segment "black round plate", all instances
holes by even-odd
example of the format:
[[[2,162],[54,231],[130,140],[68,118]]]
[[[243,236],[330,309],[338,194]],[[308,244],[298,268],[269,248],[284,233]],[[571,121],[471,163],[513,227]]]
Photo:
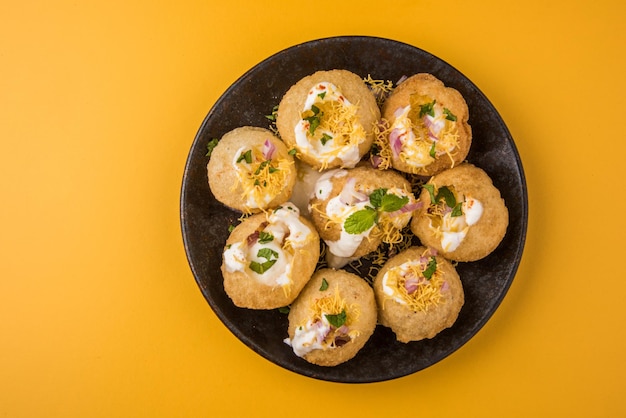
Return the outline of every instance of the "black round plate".
[[[184,244],[190,266],[201,291],[215,313],[234,335],[257,353],[276,364],[299,374],[328,381],[359,383],[389,380],[419,371],[445,358],[466,343],[486,322],[498,307],[510,286],[520,262],[526,235],[528,206],[526,185],[521,161],[510,133],[495,108],[474,84],[446,62],[420,49],[404,43],[376,37],[348,36],[316,40],[288,48],[264,60],[239,78],[217,101],[204,120],[191,147],[183,177],[181,197],[181,225]],[[208,142],[237,127],[246,125],[268,127],[270,122],[266,118],[290,86],[316,70],[347,69],[363,77],[392,81],[421,72],[432,74],[463,95],[469,107],[473,141],[468,161],[484,169],[501,192],[510,212],[510,223],[504,241],[491,255],[477,262],[459,264],[457,268],[463,282],[466,301],[455,324],[432,339],[405,344],[397,342],[393,332],[379,325],[374,334],[357,356],[348,362],[329,368],[312,365],[297,356],[283,341],[287,336],[287,315],[276,310],[260,311],[236,308],[225,293],[220,269],[223,247],[229,234],[228,226],[236,223],[240,215],[216,201],[208,186],[206,148]]]

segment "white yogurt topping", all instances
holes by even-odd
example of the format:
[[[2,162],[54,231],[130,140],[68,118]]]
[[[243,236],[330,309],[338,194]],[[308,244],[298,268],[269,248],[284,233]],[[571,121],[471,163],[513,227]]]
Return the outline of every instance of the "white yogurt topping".
[[[300,152],[314,156],[317,159],[324,163],[329,163],[338,158],[342,161],[342,165],[346,167],[353,167],[360,161],[359,148],[353,144],[340,145],[335,143],[334,139],[335,133],[329,130],[325,130],[321,128],[317,128],[316,135],[326,134],[330,139],[323,144],[321,140],[310,140],[309,131],[309,122],[301,119],[296,125],[294,130],[296,143]],[[309,91],[302,111],[305,112],[311,110],[312,106],[318,103],[329,101],[339,102],[343,106],[351,106],[351,104],[343,95],[334,84],[327,82],[322,82],[317,84]],[[365,141],[365,135],[356,142],[359,144]]]
[[[321,315],[322,320],[314,322],[310,320],[304,325],[296,328],[293,339],[286,338],[284,342],[291,346],[294,352],[297,356],[302,357],[308,353],[316,349],[320,349],[324,348],[322,342],[331,329],[331,325],[326,318],[325,314]]]
[[[481,202],[471,197],[467,197],[462,205],[462,209],[463,215],[455,217],[451,217],[451,213],[447,213],[443,216],[441,229],[442,233],[441,242],[442,249],[446,252],[450,252],[455,251],[465,238],[470,227],[478,222],[482,215],[483,211],[483,206]]]

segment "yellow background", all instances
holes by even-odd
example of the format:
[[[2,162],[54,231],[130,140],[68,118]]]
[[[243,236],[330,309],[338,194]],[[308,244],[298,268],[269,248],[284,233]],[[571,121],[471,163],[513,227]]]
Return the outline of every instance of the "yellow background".
[[[276,1],[4,0],[0,2],[0,330],[0,417],[94,417],[291,416],[306,417],[423,416],[512,417],[517,416],[610,417],[625,416],[626,345],[625,190],[626,5],[622,0],[574,1],[425,1],[421,0],[280,2]],[[496,314],[470,342],[440,363],[413,375],[383,383],[351,385],[318,381],[289,372],[263,359],[236,339],[212,312],[195,283],[185,258],[179,224],[179,193],[186,156],[204,116],[227,87],[252,66],[272,54],[297,43],[334,35],[375,35],[410,43],[442,58],[470,78],[494,104],[509,127],[521,155],[528,183],[530,216],[525,253],[514,283]]]

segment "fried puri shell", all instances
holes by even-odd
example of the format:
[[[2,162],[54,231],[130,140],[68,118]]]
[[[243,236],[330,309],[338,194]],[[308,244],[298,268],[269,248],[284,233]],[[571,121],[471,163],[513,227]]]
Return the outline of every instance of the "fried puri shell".
[[[310,363],[322,366],[334,366],[352,359],[366,343],[374,332],[377,321],[377,312],[375,298],[372,288],[360,277],[342,270],[323,269],[316,272],[307,284],[291,307],[288,318],[289,322],[288,329],[289,338],[293,340],[297,327],[306,323],[312,317],[312,306],[316,300],[332,295],[337,290],[347,306],[347,313],[349,320],[349,327],[351,331],[357,331],[357,335],[344,345],[323,349],[315,349],[304,355],[304,359]],[[324,279],[328,286],[322,291]]]
[[[289,200],[295,183],[297,174],[293,159],[284,143],[269,130],[257,127],[245,126],[235,129],[225,134],[213,150],[207,166],[209,186],[216,199],[225,205],[241,212],[252,213],[275,207]],[[261,149],[267,139],[276,147],[273,159],[284,159],[290,162],[289,169],[284,185],[269,203],[261,205],[257,208],[252,208],[247,205],[248,197],[244,196],[244,192],[236,171],[233,166],[233,160],[237,158],[236,153],[243,147]]]
[[[402,304],[384,292],[383,287],[383,276],[392,269],[397,268],[406,262],[420,259],[424,254],[431,255],[426,247],[411,247],[389,259],[376,276],[373,285],[378,308],[378,320],[381,325],[391,328],[396,335],[397,340],[404,343],[432,338],[443,330],[452,326],[456,320],[464,302],[464,293],[461,280],[452,264],[441,256],[436,256],[437,268],[440,272],[447,285],[441,288],[441,299],[438,304],[429,306],[426,310],[415,311],[406,304]]]
[[[404,108],[410,104],[410,96],[415,95],[426,96],[431,98],[448,109],[457,117],[458,137],[458,146],[452,151],[450,155],[444,154],[436,157],[432,163],[424,167],[418,168],[412,166],[401,160],[399,156],[392,154],[392,167],[400,171],[427,176],[430,176],[460,163],[465,159],[471,146],[472,134],[471,128],[468,123],[469,115],[468,107],[463,97],[456,89],[446,86],[438,79],[431,74],[419,73],[408,78],[396,87],[382,106],[382,117],[392,125],[396,119],[395,112],[399,109]]]
[[[374,139],[373,128],[380,118],[380,112],[374,96],[361,78],[348,70],[336,69],[327,71],[319,71],[300,80],[289,89],[279,103],[276,125],[281,137],[289,149],[295,148],[299,151],[297,155],[301,160],[317,169],[323,168],[333,168],[346,166],[342,160],[337,158],[325,166],[313,155],[300,152],[297,146],[294,130],[296,126],[302,118],[302,114],[307,96],[312,87],[321,82],[329,82],[335,85],[349,102],[358,106],[357,118],[365,130],[366,140],[359,145],[359,156],[363,157],[369,150]]]
[[[424,188],[418,198],[422,204],[421,208],[415,213],[410,225],[412,231],[421,241],[425,245],[438,251],[449,260],[462,261],[475,261],[485,257],[495,250],[504,237],[508,226],[508,211],[498,189],[493,184],[491,179],[485,171],[469,163],[464,163],[451,169],[446,170],[432,177],[428,183],[433,184],[437,188],[444,186],[452,186],[458,196],[470,196],[480,201],[483,206],[483,212],[478,222],[470,227],[464,239],[454,251],[446,252],[442,247],[440,238],[431,227],[431,222],[427,212],[431,199],[428,191]]]
[[[363,190],[368,188],[372,191],[379,188],[390,188],[395,187],[411,191],[411,186],[409,181],[400,174],[392,170],[378,170],[367,165],[361,165],[351,169],[346,169],[348,175],[333,178],[333,188],[328,198],[321,200],[315,195],[310,199],[311,217],[313,222],[323,240],[330,241],[335,241],[339,239],[341,234],[342,225],[332,222],[328,222],[328,218],[325,214],[325,208],[329,201],[340,194],[348,179],[352,177],[356,179],[355,190]],[[375,226],[369,236],[364,239],[356,250],[352,257],[355,258],[361,257],[376,250],[382,241],[382,236],[378,233],[378,226]]]
[[[244,272],[240,271],[228,272],[223,261],[221,268],[224,281],[224,288],[227,294],[236,306],[251,309],[272,309],[286,306],[293,302],[314,272],[320,253],[320,246],[319,237],[313,225],[306,219],[300,216],[300,220],[312,231],[313,239],[300,249],[296,249],[292,263],[291,277],[292,283],[287,289],[277,285],[270,286],[257,280],[249,269]],[[234,228],[226,242],[226,247],[235,243],[246,241],[248,237],[256,232],[267,219],[265,213],[258,213],[247,218]]]

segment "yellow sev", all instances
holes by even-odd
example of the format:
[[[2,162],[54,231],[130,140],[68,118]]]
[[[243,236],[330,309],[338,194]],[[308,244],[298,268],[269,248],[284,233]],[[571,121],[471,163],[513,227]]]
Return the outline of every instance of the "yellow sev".
[[[328,167],[328,163],[338,156],[342,152],[345,147],[358,147],[360,143],[364,140],[366,135],[363,127],[359,122],[357,116],[358,105],[352,104],[347,104],[332,100],[322,100],[313,104],[319,109],[319,113],[315,114],[312,110],[307,110],[303,112],[301,116],[303,120],[310,117],[317,116],[320,123],[312,135],[307,130],[307,137],[311,140],[320,141],[324,140],[324,134],[330,132],[334,146],[330,149],[323,151],[320,172]]]
[[[387,296],[386,299],[392,299],[397,296],[406,303],[409,308],[415,312],[426,312],[431,308],[441,303],[444,299],[441,293],[441,289],[445,281],[439,265],[429,280],[425,278],[423,272],[426,268],[427,263],[422,263],[410,261],[391,269],[386,273],[387,283],[394,289],[394,296]],[[411,276],[419,278],[419,284],[414,292],[409,294],[405,286],[406,276]],[[424,253],[425,256],[429,250]]]
[[[290,174],[290,166],[294,163],[286,158],[279,157],[272,159],[266,160],[260,150],[252,148],[252,162],[249,164],[242,162],[236,164],[236,171],[241,188],[241,195],[243,200],[247,202],[250,196],[258,208],[262,208],[266,206],[268,202],[272,200],[281,193],[287,181]],[[234,184],[232,189],[234,190],[238,184]]]
[[[348,327],[356,321],[357,321],[360,314],[357,304],[347,305],[346,301],[342,298],[339,290],[339,286],[335,284],[334,291],[331,295],[317,299],[311,304],[310,309],[312,315],[309,319],[315,320],[317,319],[322,320],[324,315],[337,315],[344,311],[346,315],[346,322],[343,324]],[[334,346],[335,336],[336,329],[335,332],[331,332],[324,341],[331,346]],[[357,330],[349,330],[348,335],[353,339],[361,333]]]

